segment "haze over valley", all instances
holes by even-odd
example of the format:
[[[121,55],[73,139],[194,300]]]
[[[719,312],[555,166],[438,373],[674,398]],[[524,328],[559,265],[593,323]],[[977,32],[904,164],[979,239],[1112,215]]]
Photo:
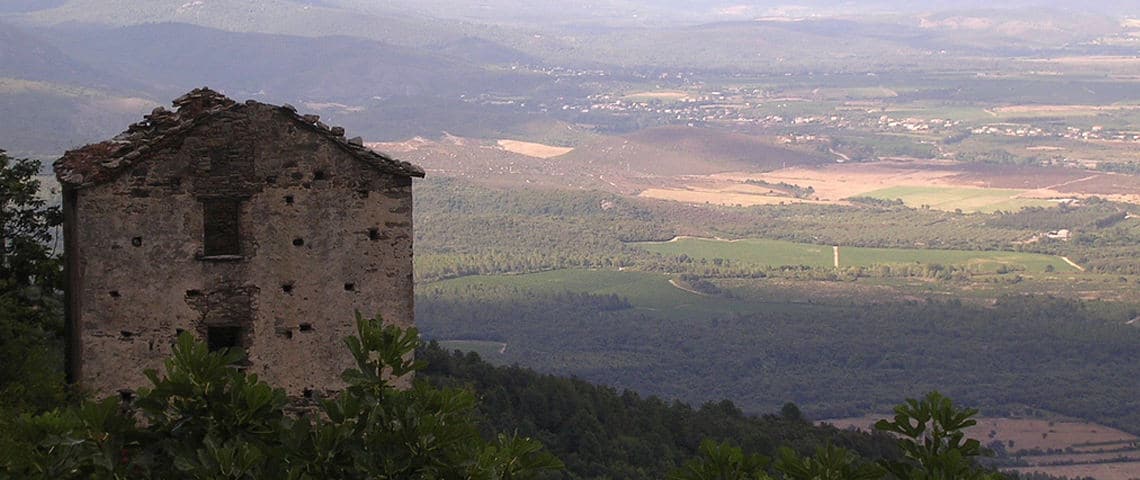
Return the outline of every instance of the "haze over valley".
[[[791,401],[809,419],[865,429],[900,401],[936,390],[982,412],[972,435],[997,454],[986,464],[1008,471],[1111,480],[1140,479],[1140,135],[1140,4],[1125,0],[901,1],[596,0],[592,2],[392,0],[5,0],[0,8],[0,144],[10,157],[43,160],[44,194],[58,202],[49,164],[70,149],[107,139],[193,88],[208,86],[235,100],[287,105],[362,138],[363,146],[423,167],[427,177],[414,183],[416,322],[425,338],[445,348],[476,352],[490,364],[519,366],[696,405],[728,399],[747,414],[771,414]]]

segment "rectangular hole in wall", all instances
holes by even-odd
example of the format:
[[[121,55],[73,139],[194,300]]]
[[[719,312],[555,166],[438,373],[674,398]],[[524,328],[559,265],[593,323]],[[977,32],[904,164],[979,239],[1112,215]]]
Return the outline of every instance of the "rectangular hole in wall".
[[[311,332],[313,329],[312,325],[308,323],[301,323],[299,326],[299,330],[302,332]]]
[[[282,291],[287,294],[291,294],[293,291],[294,286],[292,282],[288,283],[282,284]]]
[[[294,196],[292,195],[285,195],[284,198],[285,203],[290,205],[294,204],[295,200]]]
[[[194,289],[190,289],[192,290],[186,290],[185,295],[187,297],[192,297],[190,298],[199,297],[203,294],[200,290]]]
[[[368,236],[370,240],[374,241],[379,240],[379,229],[375,227],[373,227],[368,229]]]
[[[347,291],[354,291],[355,289],[355,284],[353,283],[345,283],[344,286],[344,290]]]
[[[109,292],[110,297],[115,298],[120,298],[121,296],[120,292],[116,290],[114,290]]]
[[[240,236],[239,232],[240,214],[240,199],[209,199],[203,201],[204,211],[204,256],[235,255],[240,255]]]
[[[134,336],[134,332],[126,331],[125,330],[120,332],[121,337],[125,339],[128,339]]]
[[[314,180],[325,180],[327,179],[327,175],[325,171],[323,170],[315,170],[314,173]]]
[[[242,341],[243,329],[239,326],[209,326],[207,329],[207,344],[210,351],[216,351],[231,348],[242,348]]]

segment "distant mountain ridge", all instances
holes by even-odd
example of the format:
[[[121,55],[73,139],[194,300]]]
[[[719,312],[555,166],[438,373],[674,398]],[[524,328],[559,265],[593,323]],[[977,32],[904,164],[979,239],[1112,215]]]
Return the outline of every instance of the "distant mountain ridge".
[[[141,85],[119,75],[112,74],[107,70],[92,67],[89,62],[78,60],[74,57],[65,53],[47,39],[6,23],[0,22],[0,77],[80,85],[92,87],[112,89],[126,89],[137,88]]]

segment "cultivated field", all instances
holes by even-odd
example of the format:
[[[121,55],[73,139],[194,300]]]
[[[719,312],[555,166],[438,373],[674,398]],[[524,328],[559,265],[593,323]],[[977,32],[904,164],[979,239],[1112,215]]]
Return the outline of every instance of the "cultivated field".
[[[770,189],[743,184],[731,184],[709,187],[687,186],[679,188],[649,188],[637,193],[639,197],[674,201],[693,204],[707,204],[731,206],[780,205],[795,203],[825,203],[823,202],[813,202],[783,195],[778,195]]]
[[[673,90],[660,90],[656,91],[648,91],[631,93],[622,98],[629,101],[650,101],[654,100],[663,101],[678,101],[689,97],[689,93]]]
[[[1015,212],[1026,207],[1042,207],[1055,206],[1057,203],[1042,199],[1022,198],[1028,191],[1022,190],[983,188],[904,186],[896,186],[864,193],[863,196],[885,200],[902,200],[905,205],[915,208],[923,207],[951,211],[960,210],[967,213],[979,212],[990,213],[997,211],[1006,211]]]
[[[621,136],[596,136],[568,148],[531,141],[501,139],[493,141],[449,136],[436,140],[416,138],[403,142],[368,144],[372,147],[425,167],[433,176],[451,176],[496,184],[562,187],[605,190],[623,194],[695,204],[734,206],[775,205],[807,202],[846,205],[850,197],[869,196],[890,200],[901,199],[909,206],[968,212],[1015,211],[1025,206],[1054,206],[1058,200],[1097,196],[1112,200],[1140,204],[1140,176],[1064,167],[1031,167],[898,158],[873,162],[835,163],[831,156],[773,143],[770,138],[692,127],[665,127],[648,129]],[[811,194],[796,199],[786,191],[748,183],[749,179],[813,189]],[[1116,158],[1108,147],[1097,155]],[[1069,146],[1044,145],[1048,148],[1064,148],[1069,156]],[[1055,154],[1053,150],[1039,150],[1044,154]]]
[[[856,266],[934,264],[962,266],[976,272],[992,273],[1003,267],[1013,270],[1042,273],[1051,265],[1056,272],[1076,272],[1077,270],[1058,257],[1048,255],[1014,252],[943,250],[927,249],[903,249],[838,247],[838,259],[834,247],[761,239],[749,239],[733,241],[695,238],[679,238],[668,242],[648,242],[635,244],[647,250],[671,256],[686,255],[693,258],[704,259],[724,258],[750,265],[761,266],[805,265],[815,267],[833,267],[837,260],[840,267]]]
[[[572,151],[573,147],[560,147],[538,143],[504,139],[501,139],[496,142],[500,147],[507,151],[527,156],[546,159],[563,155]]]
[[[1011,469],[1021,472],[1040,472],[1055,476],[1076,477],[1091,477],[1101,480],[1128,480],[1140,478],[1140,438],[1110,427],[1085,421],[1018,418],[980,417],[976,426],[967,430],[967,435],[989,446],[998,441],[1010,455],[1021,450],[1042,452],[1020,456],[1032,466]],[[827,420],[823,421],[841,428],[855,428],[870,431],[877,420],[888,416],[884,415]],[[1065,462],[1084,463],[1080,465],[1052,465]]]

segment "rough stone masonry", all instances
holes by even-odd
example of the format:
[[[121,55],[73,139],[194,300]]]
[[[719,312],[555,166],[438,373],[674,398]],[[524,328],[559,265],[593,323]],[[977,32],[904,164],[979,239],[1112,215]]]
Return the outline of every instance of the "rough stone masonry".
[[[298,397],[341,388],[340,374],[353,360],[341,340],[355,331],[354,311],[370,316],[380,312],[388,324],[413,325],[412,228],[412,177],[424,177],[422,168],[364,149],[359,139],[345,140],[343,128],[325,126],[316,115],[299,115],[294,108],[250,101],[238,103],[204,87],[173,101],[175,110],[157,109],[113,139],[67,152],[53,166],[64,189],[69,377],[99,396],[120,392],[125,397],[147,382],[143,369],[161,369],[178,334],[188,330],[214,348],[240,347],[249,355],[246,370]]]

